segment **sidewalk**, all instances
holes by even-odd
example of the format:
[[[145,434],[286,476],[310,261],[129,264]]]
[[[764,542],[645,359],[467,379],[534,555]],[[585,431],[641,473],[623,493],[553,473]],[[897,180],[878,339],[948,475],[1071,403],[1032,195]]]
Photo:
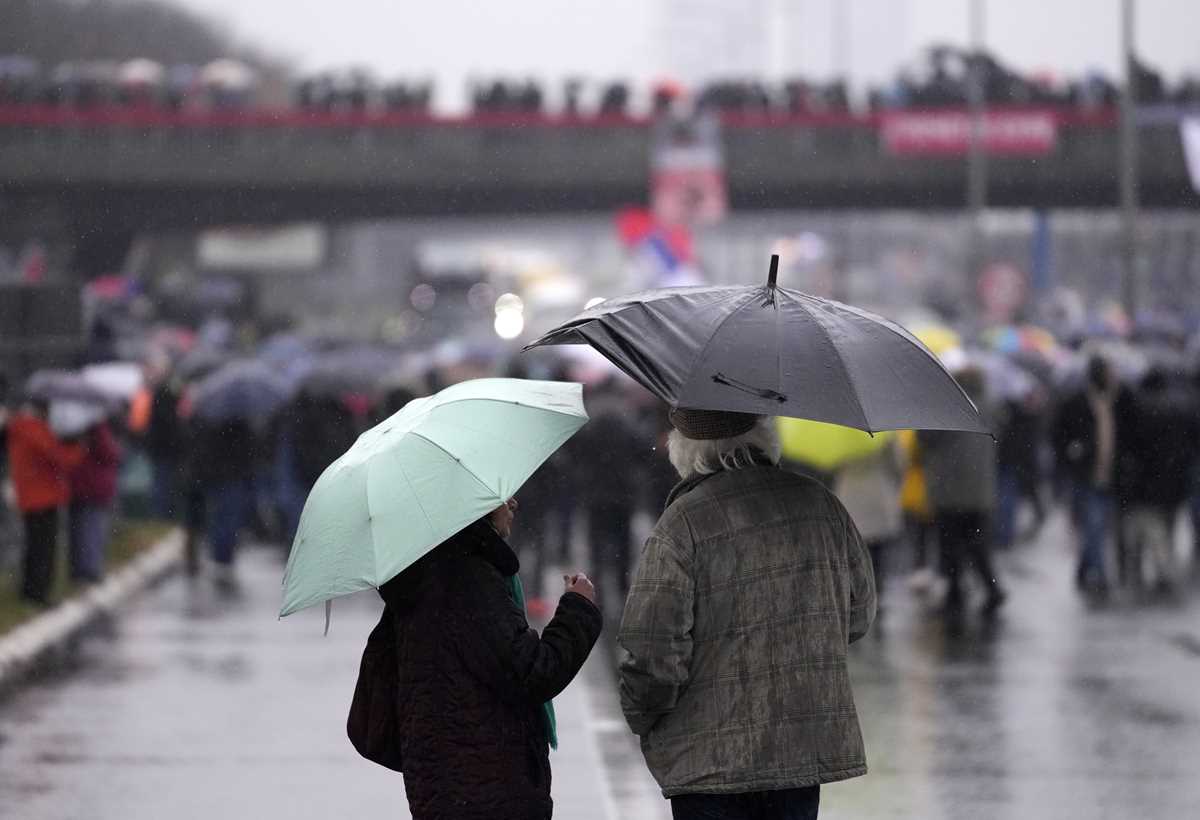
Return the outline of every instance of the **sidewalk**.
[[[13,816],[28,820],[57,820],[77,817],[135,819],[289,818],[408,817],[401,776],[359,758],[345,737],[344,723],[362,648],[382,606],[373,592],[335,602],[329,637],[323,637],[324,613],[317,608],[277,620],[283,562],[277,549],[253,548],[239,556],[240,595],[220,597],[207,579],[172,578],[138,599],[112,622],[112,633],[83,639],[70,674],[37,680],[0,706],[0,807],[20,806]],[[644,803],[666,811],[626,730],[613,717],[616,708],[604,654],[598,651],[586,671],[556,701],[560,725],[560,749],[551,755],[556,817],[583,820],[657,819],[668,816],[638,807]]]
[[[168,574],[178,565],[182,555],[182,532],[172,529],[156,541],[146,541],[151,545],[123,564],[112,569],[102,583],[74,590],[65,600],[9,630],[0,633],[0,695],[10,688],[19,686],[25,677],[35,671],[39,664],[50,662],[55,656],[69,655],[74,639],[103,619],[116,615],[127,601]]]

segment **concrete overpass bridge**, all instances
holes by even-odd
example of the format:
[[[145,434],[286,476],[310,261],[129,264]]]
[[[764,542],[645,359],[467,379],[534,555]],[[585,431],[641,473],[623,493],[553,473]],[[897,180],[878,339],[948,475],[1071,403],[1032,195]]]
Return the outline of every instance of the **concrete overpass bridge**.
[[[601,211],[646,200],[650,185],[651,121],[626,117],[572,118],[510,115],[439,118],[420,115],[338,115],[288,111],[183,112],[117,109],[82,111],[37,107],[0,107],[0,233],[104,237],[227,224],[465,214],[503,214]],[[733,209],[958,209],[965,204],[966,162],[931,111],[928,120],[899,128],[889,115],[726,116],[720,138],[730,204]],[[1053,133],[1016,134],[1015,151],[988,159],[989,201],[993,206],[1107,208],[1117,204],[1117,134],[1114,112],[1040,112]],[[1168,208],[1195,204],[1176,123],[1160,121],[1141,124],[1140,189],[1144,206]]]

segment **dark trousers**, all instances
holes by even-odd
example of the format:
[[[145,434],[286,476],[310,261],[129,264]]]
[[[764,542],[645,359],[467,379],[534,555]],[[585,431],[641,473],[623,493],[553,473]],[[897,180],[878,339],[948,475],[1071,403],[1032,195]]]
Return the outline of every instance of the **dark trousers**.
[[[1193,527],[1192,571],[1195,575],[1200,575],[1200,488],[1194,491],[1189,503],[1189,509]]]
[[[232,566],[239,535],[253,507],[253,488],[249,479],[233,479],[212,486],[207,490],[204,503],[207,516],[207,533],[213,560],[222,566]]]
[[[0,496],[0,573],[11,567],[10,558],[15,565],[15,556],[20,539],[16,532],[16,522],[17,516],[13,514],[5,500]],[[6,475],[4,463],[5,453],[0,449],[0,489],[5,485]]]
[[[814,820],[818,817],[820,786],[812,786],[804,788],[734,794],[711,795],[707,794],[680,795],[670,800],[674,820]]]
[[[104,574],[105,556],[111,530],[111,507],[106,505],[71,502],[68,511],[68,548],[70,576],[73,581],[100,581]]]
[[[874,575],[874,580],[877,598],[881,598],[886,574],[887,551],[892,539],[873,539],[865,543],[871,558]]]
[[[990,523],[988,513],[980,511],[944,511],[937,514],[942,571],[948,582],[947,600],[951,603],[962,601],[961,576],[965,569],[973,569],[977,572],[984,587],[991,596],[997,594],[999,587],[992,564],[990,552]]]
[[[178,489],[178,463],[174,458],[160,457],[151,457],[152,480],[151,489],[151,497],[154,515],[163,519],[174,519],[178,517],[177,503]]]
[[[593,565],[598,573],[610,570],[615,580],[614,588],[620,594],[622,606],[630,587],[630,553],[632,509],[624,503],[598,502],[590,506],[588,512],[588,536]]]
[[[932,521],[906,513],[904,517],[906,534],[913,551],[913,569],[918,570],[928,567],[936,557],[935,553],[937,528]]]
[[[1105,584],[1107,577],[1105,555],[1108,536],[1113,529],[1119,537],[1121,528],[1113,526],[1115,504],[1113,497],[1106,489],[1098,488],[1086,482],[1078,482],[1075,487],[1072,508],[1074,520],[1081,540],[1080,557],[1077,573],[1077,580],[1081,586],[1086,583]],[[1118,568],[1126,565],[1125,561],[1118,561]],[[1122,545],[1118,543],[1118,552],[1123,552]]]
[[[24,513],[25,545],[22,592],[23,597],[30,601],[43,604],[48,603],[51,587],[53,583],[57,549],[58,523],[58,508],[51,508],[44,510]]]

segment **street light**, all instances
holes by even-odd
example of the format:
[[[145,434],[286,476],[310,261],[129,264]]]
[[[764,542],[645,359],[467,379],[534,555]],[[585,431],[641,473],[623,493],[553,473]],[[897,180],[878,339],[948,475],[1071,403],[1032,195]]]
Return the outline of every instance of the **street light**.
[[[984,68],[986,10],[985,0],[971,0],[969,15],[970,60],[967,89],[970,124],[967,163],[967,188],[966,193],[969,225],[968,266],[969,299],[972,304],[977,295],[980,272],[984,262],[983,235],[983,217],[987,201],[986,110],[986,91],[983,72]]]
[[[1121,13],[1121,49],[1124,66],[1124,80],[1120,95],[1119,120],[1119,193],[1122,223],[1122,301],[1129,316],[1133,318],[1136,314],[1138,297],[1138,217],[1139,205],[1138,182],[1138,157],[1134,60],[1135,18],[1136,12],[1134,0],[1122,0]]]

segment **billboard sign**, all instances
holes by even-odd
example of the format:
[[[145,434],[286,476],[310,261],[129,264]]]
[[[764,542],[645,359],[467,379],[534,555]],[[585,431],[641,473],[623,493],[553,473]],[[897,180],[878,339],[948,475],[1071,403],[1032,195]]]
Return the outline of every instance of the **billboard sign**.
[[[201,266],[207,269],[288,272],[311,270],[320,266],[325,260],[327,249],[327,229],[322,225],[304,223],[277,227],[259,228],[225,228],[203,231],[197,241],[197,257]]]
[[[898,156],[965,156],[969,150],[971,135],[971,119],[969,111],[956,109],[941,111],[896,111],[883,114],[880,123],[881,141],[886,153]],[[983,142],[986,153],[995,156],[1043,156],[1052,152],[1057,145],[1058,125],[1052,112],[1037,110],[989,111],[985,113]]]

